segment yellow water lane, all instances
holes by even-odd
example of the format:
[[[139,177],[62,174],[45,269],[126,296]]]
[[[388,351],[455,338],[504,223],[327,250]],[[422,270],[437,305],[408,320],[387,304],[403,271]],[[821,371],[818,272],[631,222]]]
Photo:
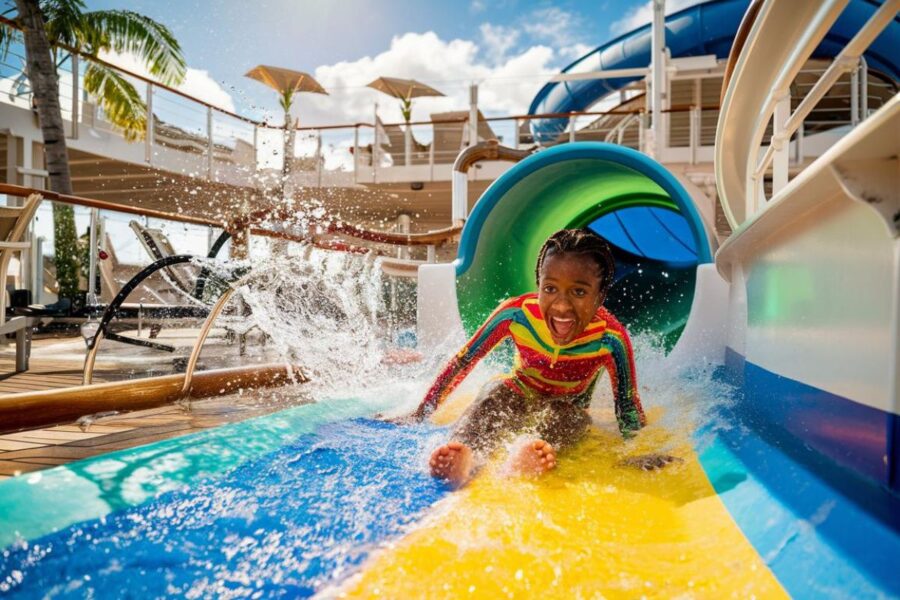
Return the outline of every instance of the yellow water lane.
[[[433,598],[546,598],[782,598],[788,595],[735,524],[706,477],[686,435],[674,440],[672,432],[650,424],[637,439],[625,442],[613,429],[593,429],[587,439],[571,452],[560,457],[558,469],[538,480],[504,477],[496,466],[488,466],[474,481],[444,501],[409,534],[373,556],[362,571],[339,592],[340,597]],[[624,457],[657,450],[664,444],[685,462],[651,473],[617,465]],[[446,412],[443,422],[458,414],[458,409]]]

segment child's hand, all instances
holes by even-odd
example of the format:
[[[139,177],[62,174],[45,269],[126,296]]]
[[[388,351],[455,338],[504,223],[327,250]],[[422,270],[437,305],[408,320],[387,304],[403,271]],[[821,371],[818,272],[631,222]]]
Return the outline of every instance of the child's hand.
[[[640,469],[646,471],[650,471],[660,469],[672,463],[682,463],[684,460],[678,457],[664,454],[652,453],[629,457],[619,461],[618,466],[630,467]]]

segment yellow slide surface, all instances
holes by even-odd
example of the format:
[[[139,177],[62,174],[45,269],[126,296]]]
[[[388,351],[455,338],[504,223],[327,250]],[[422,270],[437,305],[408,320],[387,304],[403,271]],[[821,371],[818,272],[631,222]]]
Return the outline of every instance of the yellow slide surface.
[[[538,480],[502,476],[498,467],[490,464],[475,480],[440,504],[405,537],[374,555],[362,572],[339,593],[343,597],[434,598],[486,597],[647,598],[779,598],[788,596],[734,522],[705,475],[686,435],[673,441],[673,433],[651,424],[636,439],[626,442],[613,430],[593,429],[586,440],[571,452],[560,456],[558,469]],[[616,465],[625,456],[656,451],[664,445],[685,461],[655,473]],[[460,410],[451,406],[440,421],[452,420]]]

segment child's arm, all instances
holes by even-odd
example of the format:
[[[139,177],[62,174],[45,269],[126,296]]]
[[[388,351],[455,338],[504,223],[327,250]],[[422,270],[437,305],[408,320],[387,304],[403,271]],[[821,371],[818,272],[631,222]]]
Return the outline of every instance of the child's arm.
[[[607,368],[610,375],[615,401],[615,412],[620,431],[626,437],[630,437],[647,423],[641,404],[638,391],[632,345],[626,329],[609,312],[605,316],[607,323],[607,332],[604,339],[610,350]]]
[[[511,321],[511,312],[517,309],[518,299],[512,299],[504,302],[495,310],[461,350],[451,359],[430,388],[421,404],[412,416],[421,421],[436,409],[464,379],[477,363],[509,334],[509,325]]]

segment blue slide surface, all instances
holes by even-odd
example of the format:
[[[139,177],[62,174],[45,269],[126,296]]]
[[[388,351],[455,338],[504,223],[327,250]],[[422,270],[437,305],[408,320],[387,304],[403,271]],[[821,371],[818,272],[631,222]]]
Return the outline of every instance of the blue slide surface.
[[[748,0],[710,0],[666,16],[666,44],[673,58],[713,55],[721,59],[727,58],[735,35],[748,5]],[[529,114],[557,113],[587,110],[596,102],[611,92],[617,91],[638,78],[628,78],[580,80],[545,84],[530,104]],[[562,70],[566,73],[648,67],[651,56],[651,28],[648,24],[616,38],[596,48]],[[833,58],[877,9],[881,3],[870,0],[852,0],[813,54],[817,58]],[[900,39],[900,19],[896,18],[864,53],[869,67],[897,80],[900,69],[898,46]],[[550,142],[567,128],[568,118],[533,119],[530,126],[537,142]]]
[[[157,597],[195,594],[199,597],[307,597],[353,573],[371,552],[388,539],[398,536],[450,489],[428,475],[425,459],[428,448],[444,435],[443,429],[428,425],[405,427],[367,419],[352,419],[322,426],[271,453],[250,460],[219,478],[212,478],[133,507],[118,510],[102,518],[74,524],[54,533],[11,546],[0,555],[0,596],[18,598],[69,597]]]

